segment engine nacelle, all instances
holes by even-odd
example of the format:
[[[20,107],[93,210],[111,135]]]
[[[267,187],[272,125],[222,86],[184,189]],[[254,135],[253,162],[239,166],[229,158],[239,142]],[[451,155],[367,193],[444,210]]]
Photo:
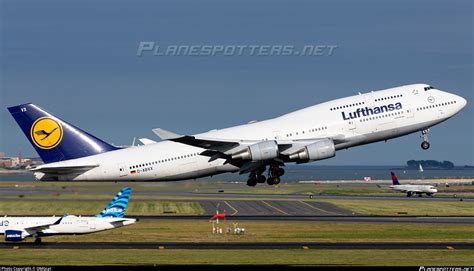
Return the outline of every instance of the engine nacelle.
[[[5,241],[11,241],[15,242],[17,241],[21,241],[27,237],[27,235],[24,231],[18,230],[5,230]]]
[[[234,154],[232,154],[232,159],[239,159],[256,161],[273,159],[279,157],[278,144],[274,141],[263,141],[249,146],[245,149]]]
[[[304,149],[290,155],[289,158],[293,160],[321,160],[333,157],[335,156],[335,147],[333,141],[329,139],[324,139],[311,144],[306,146]]]

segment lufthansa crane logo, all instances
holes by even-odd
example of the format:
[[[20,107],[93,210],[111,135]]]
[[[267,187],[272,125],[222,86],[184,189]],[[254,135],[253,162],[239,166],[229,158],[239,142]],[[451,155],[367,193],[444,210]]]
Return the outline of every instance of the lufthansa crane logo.
[[[33,124],[30,131],[30,135],[32,140],[36,146],[42,149],[51,149],[57,146],[61,142],[63,135],[63,130],[61,124],[56,120],[50,117],[43,117],[36,120]]]

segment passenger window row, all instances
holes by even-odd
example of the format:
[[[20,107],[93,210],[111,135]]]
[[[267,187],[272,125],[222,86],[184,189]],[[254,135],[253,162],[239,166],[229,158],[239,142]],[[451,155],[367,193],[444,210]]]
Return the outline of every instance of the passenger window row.
[[[336,107],[330,108],[330,111],[338,110],[340,109],[352,107],[362,105],[366,103],[364,102],[358,102],[356,103],[345,105],[340,106]]]
[[[373,120],[380,119],[393,116],[401,115],[404,112],[402,111],[398,111],[400,112],[395,112],[381,115],[377,116],[370,117],[368,118],[360,119],[360,122],[365,122]]]
[[[389,96],[375,99],[375,102],[387,100],[396,98],[400,98],[404,96],[402,94],[398,94],[400,95]]]
[[[130,169],[134,169],[142,167],[154,165],[171,161],[183,159],[192,157],[197,156],[200,154],[198,153],[194,153],[190,154],[174,157],[156,161],[135,165],[129,167]]]
[[[314,132],[318,132],[323,130],[327,130],[329,128],[326,126],[322,126],[324,127],[320,127],[311,129],[308,130],[308,133]],[[286,134],[286,137],[290,137],[293,136],[293,133],[290,133]],[[295,135],[298,136],[299,134],[299,132],[295,132]],[[305,134],[305,131],[302,131],[301,134]]]
[[[445,106],[452,104],[454,104],[457,102],[455,101],[449,101],[451,102],[446,102],[438,104],[431,105],[417,108],[417,111],[421,111],[424,110],[438,107]]]

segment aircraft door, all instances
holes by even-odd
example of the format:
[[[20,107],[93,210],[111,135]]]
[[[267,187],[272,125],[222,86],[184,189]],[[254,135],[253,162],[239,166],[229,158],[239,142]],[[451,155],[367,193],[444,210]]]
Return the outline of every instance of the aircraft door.
[[[277,140],[280,139],[280,135],[279,137],[280,133],[280,131],[274,131],[272,132],[273,138],[273,139]]]
[[[128,169],[126,165],[124,164],[119,164],[117,165],[118,169],[119,177],[124,177],[128,175],[128,170],[126,169]]]
[[[365,96],[365,101],[364,99],[365,105],[366,107],[373,108],[375,105],[375,99],[373,93],[374,92],[369,92],[371,93],[367,93],[363,96]]]
[[[96,228],[96,222],[94,220],[90,220],[92,221],[89,221],[89,227],[91,230],[95,230]]]
[[[351,119],[352,120],[350,120],[347,122],[349,131],[353,131],[354,132],[356,128],[356,126],[355,121]]]

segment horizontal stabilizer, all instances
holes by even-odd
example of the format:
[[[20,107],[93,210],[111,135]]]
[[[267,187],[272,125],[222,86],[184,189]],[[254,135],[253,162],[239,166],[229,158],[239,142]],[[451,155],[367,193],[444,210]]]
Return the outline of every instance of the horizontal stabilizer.
[[[31,171],[36,172],[41,172],[47,174],[67,174],[84,172],[96,167],[98,167],[98,165],[85,165],[65,166],[52,166],[45,164],[47,165],[41,165],[35,168],[31,169]]]

